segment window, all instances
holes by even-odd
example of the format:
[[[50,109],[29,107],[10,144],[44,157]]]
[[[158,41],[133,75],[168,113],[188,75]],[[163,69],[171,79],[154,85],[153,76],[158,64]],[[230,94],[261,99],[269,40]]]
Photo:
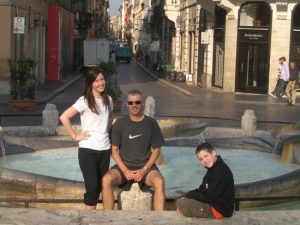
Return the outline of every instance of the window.
[[[240,13],[240,21],[239,25],[241,26],[260,27],[265,27],[270,25],[271,18],[270,17],[271,14],[269,5],[266,3],[249,3],[241,6]]]

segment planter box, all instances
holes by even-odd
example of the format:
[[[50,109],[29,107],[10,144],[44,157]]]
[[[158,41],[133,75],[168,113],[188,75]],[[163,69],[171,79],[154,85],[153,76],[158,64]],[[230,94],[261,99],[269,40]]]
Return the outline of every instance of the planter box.
[[[186,79],[186,85],[193,85],[193,81],[187,81]]]
[[[20,110],[36,110],[36,101],[34,100],[10,100],[9,103],[9,107],[10,109],[15,111]]]
[[[118,100],[113,100],[113,111],[121,111],[121,109],[122,101]]]

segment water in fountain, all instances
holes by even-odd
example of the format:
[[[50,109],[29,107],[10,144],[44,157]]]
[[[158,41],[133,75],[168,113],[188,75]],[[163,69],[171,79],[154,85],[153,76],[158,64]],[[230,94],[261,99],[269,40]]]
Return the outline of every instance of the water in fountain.
[[[0,144],[2,155],[2,165],[6,167],[7,165],[6,156],[5,147],[3,142],[4,136],[2,127],[0,127]]]

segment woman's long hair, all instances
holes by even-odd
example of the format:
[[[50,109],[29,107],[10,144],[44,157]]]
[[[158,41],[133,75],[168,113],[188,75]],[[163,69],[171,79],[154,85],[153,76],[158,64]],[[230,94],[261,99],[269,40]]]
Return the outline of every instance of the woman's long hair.
[[[98,107],[97,107],[95,98],[93,94],[92,87],[93,83],[96,79],[100,73],[104,76],[103,70],[99,68],[92,68],[85,73],[85,86],[83,91],[83,95],[85,99],[87,102],[88,106],[91,110],[93,112],[97,114],[99,114],[100,113]],[[110,109],[109,103],[109,99],[107,95],[106,96],[105,91],[102,92],[104,93],[101,93],[103,101],[103,103],[106,109]]]

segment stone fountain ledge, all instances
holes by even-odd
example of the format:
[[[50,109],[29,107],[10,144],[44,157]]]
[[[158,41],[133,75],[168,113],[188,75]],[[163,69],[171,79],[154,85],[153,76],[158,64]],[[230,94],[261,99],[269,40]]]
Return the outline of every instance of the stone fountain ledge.
[[[269,152],[272,152],[273,148],[277,141],[276,136],[270,132],[256,130],[257,119],[253,110],[245,110],[244,114],[241,119],[241,128],[231,128],[209,127],[198,118],[193,118],[159,119],[158,121],[162,129],[163,134],[166,140],[166,145],[171,146],[191,146],[195,147],[205,141],[210,142],[217,147],[235,149],[250,149]],[[4,143],[10,143],[21,146],[25,146],[36,150],[50,148],[70,146],[76,146],[76,142],[70,140],[65,130],[62,126],[58,126],[58,118],[59,114],[55,105],[53,104],[47,104],[43,112],[42,126],[3,127]],[[155,100],[150,96],[146,98],[145,109],[145,114],[154,118],[155,110]],[[59,140],[59,142],[55,144],[49,140],[45,141],[46,136],[51,138],[49,139]],[[80,126],[75,126],[79,133],[80,131]],[[13,150],[14,152],[18,152],[20,150]],[[33,137],[39,137],[34,139]],[[13,149],[19,149],[17,147]]]
[[[134,211],[113,211],[109,212],[105,211],[88,212],[81,210],[57,210],[12,208],[0,208],[0,224],[13,224],[32,225],[49,224],[49,220],[54,225],[77,225],[81,224],[100,225],[134,225],[138,224],[151,225],[190,225],[194,224],[213,225],[252,225],[256,224],[265,225],[280,225],[285,224],[294,225],[298,225],[300,220],[300,210],[278,211],[243,211],[235,212],[233,217],[220,220],[197,218],[188,218],[180,216],[174,211],[155,212],[151,211],[138,212]]]
[[[204,140],[211,143],[219,148],[238,149],[250,149],[268,152],[272,152],[273,147],[277,140],[272,136],[271,132],[263,131],[256,131],[255,135],[251,137],[246,137],[242,129],[234,128],[228,128],[206,127],[201,135],[194,135],[187,137],[180,137],[166,138],[166,146],[178,146],[195,147],[203,142]],[[63,127],[59,126],[56,130],[56,135],[52,136],[46,135],[46,133],[41,132],[37,132],[40,128],[33,132],[24,132],[23,127],[3,127],[4,137],[4,143],[7,155],[49,149],[72,147],[77,147],[77,142],[73,141],[66,133]],[[24,127],[27,131],[35,129],[36,126],[30,128]],[[80,133],[80,126],[76,126],[76,128]]]

